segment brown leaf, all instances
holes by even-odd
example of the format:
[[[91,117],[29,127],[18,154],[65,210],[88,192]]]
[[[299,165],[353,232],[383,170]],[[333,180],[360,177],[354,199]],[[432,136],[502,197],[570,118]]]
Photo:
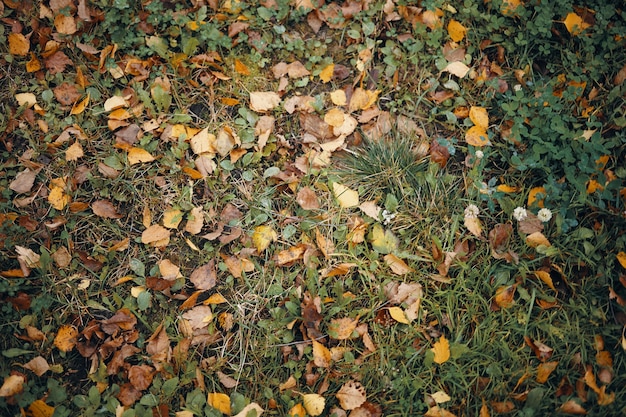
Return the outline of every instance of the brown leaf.
[[[215,267],[215,260],[211,259],[208,263],[195,269],[190,276],[190,280],[198,290],[208,290],[212,288],[216,285],[217,275]]]
[[[152,356],[157,355],[163,352],[167,352],[171,351],[170,346],[170,340],[167,334],[165,327],[161,323],[147,341],[146,352]]]
[[[67,56],[66,54],[61,51],[56,51],[45,59],[45,66],[48,70],[51,75],[53,75],[64,71],[67,66],[71,66],[73,63]]]
[[[225,374],[220,371],[217,371],[216,374],[217,375],[220,382],[225,388],[230,388],[228,389],[234,388],[238,385],[237,380]]]
[[[524,339],[526,343],[533,351],[536,356],[543,362],[549,359],[552,355],[553,349],[542,343],[538,341],[534,341],[527,336],[525,336]]]
[[[128,382],[123,384],[120,388],[120,392],[118,393],[117,398],[121,404],[127,407],[131,406],[142,397],[141,391],[134,387],[132,383]]]
[[[307,290],[304,295],[301,304],[301,310],[303,325],[307,331],[308,337],[314,339],[321,335],[319,331],[319,327],[323,318],[321,314],[321,300],[319,296],[313,298]]]
[[[506,223],[508,224],[497,224],[489,233],[489,239],[490,245],[492,249],[499,252],[505,250],[509,239],[512,233],[513,229],[512,224]]]
[[[409,273],[414,272],[414,269],[410,267],[401,259],[395,255],[391,254],[388,254],[383,257],[386,263],[395,275],[405,275]]]
[[[152,381],[155,374],[155,369],[148,365],[136,365],[130,367],[128,374],[129,382],[133,384],[136,389],[143,391],[150,387]]]
[[[76,85],[64,82],[53,89],[54,96],[59,103],[65,106],[73,105],[80,97],[80,94]]]
[[[170,235],[170,231],[162,226],[158,225],[152,225],[145,230],[142,234],[141,241],[145,244],[156,244],[166,240],[169,241]]]
[[[189,310],[182,315],[189,323],[192,329],[201,329],[207,327],[213,319],[213,314],[210,306],[197,306]]]
[[[433,140],[430,145],[430,155],[432,162],[438,164],[441,168],[445,167],[450,156],[450,154],[447,148],[439,143],[437,140]]]
[[[358,318],[353,318],[355,319],[347,317],[343,318],[337,319],[332,319],[328,327],[329,335],[335,339],[339,340],[343,340],[347,339],[352,338],[354,332],[358,323]]]
[[[50,368],[50,367],[46,359],[40,356],[34,358],[23,366],[25,368],[30,370],[38,376],[41,376],[47,372]]]
[[[566,414],[579,415],[587,415],[587,411],[574,399],[570,399],[564,403],[559,407],[558,412]]]
[[[124,331],[129,331],[134,329],[137,323],[137,319],[127,308],[123,308],[115,312],[117,313],[108,319],[101,321],[101,329],[106,333],[110,335],[117,333],[121,330]]]
[[[544,228],[543,224],[537,217],[537,216],[529,211],[527,211],[527,217],[522,220],[518,222],[518,228],[520,232],[530,235],[536,232],[542,232]]]
[[[25,381],[25,377],[21,375],[17,375],[13,374],[4,379],[4,381],[0,389],[0,397],[10,397],[23,391],[23,385]]]
[[[296,197],[296,202],[305,210],[316,210],[320,208],[320,205],[318,197],[312,189],[308,187],[302,187],[299,191]]]
[[[33,170],[26,168],[25,170],[18,173],[13,181],[9,184],[9,188],[19,194],[27,193],[30,192],[34,184],[37,175],[40,170]]]
[[[100,217],[114,219],[118,219],[124,216],[118,213],[117,213],[116,209],[112,203],[108,200],[97,200],[92,203],[91,207],[94,213],[95,214]]]

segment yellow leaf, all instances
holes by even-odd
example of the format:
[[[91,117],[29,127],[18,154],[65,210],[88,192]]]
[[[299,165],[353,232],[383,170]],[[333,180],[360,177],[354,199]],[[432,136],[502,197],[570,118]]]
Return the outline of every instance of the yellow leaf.
[[[349,103],[349,111],[352,112],[360,110],[364,110],[374,105],[378,98],[380,91],[378,90],[366,90],[359,87],[355,89]]]
[[[67,149],[65,155],[66,162],[75,161],[84,156],[83,148],[82,147],[80,143],[81,142],[76,141]]]
[[[321,81],[325,83],[328,83],[332,78],[334,71],[334,63],[332,63],[328,65],[320,72],[319,76]]]
[[[74,104],[71,110],[70,114],[73,115],[77,115],[83,113],[86,108],[89,104],[90,96],[88,93],[87,96],[81,101]]]
[[[392,271],[394,273],[397,275],[404,275],[414,271],[414,269],[410,267],[400,258],[392,254],[388,254],[383,257],[385,261]]]
[[[347,103],[347,98],[344,90],[339,89],[330,93],[330,97],[333,104],[339,106],[345,106]]]
[[[338,127],[343,126],[346,115],[341,109],[337,108],[333,108],[328,111],[324,117],[324,121],[329,125],[334,127]]]
[[[462,24],[457,21],[453,19],[449,23],[447,27],[448,32],[451,39],[455,42],[460,42],[465,36],[467,30]]]
[[[358,192],[351,189],[341,184],[332,182],[333,192],[335,197],[339,203],[340,207],[345,208],[354,207],[359,205],[359,197]]]
[[[580,17],[580,16],[573,12],[570,12],[566,17],[563,22],[570,33],[574,36],[581,34],[584,30],[591,26],[587,23]]]
[[[163,226],[169,229],[177,229],[178,225],[179,225],[183,218],[183,213],[181,210],[170,208],[164,212],[163,217]]]
[[[65,180],[59,178],[51,181],[51,188],[48,197],[48,201],[54,209],[60,210],[64,209],[69,202],[71,201],[71,197],[65,193]]]
[[[399,307],[393,306],[395,307],[390,307],[388,310],[391,317],[396,321],[403,324],[410,324],[410,322],[406,316],[403,310]]]
[[[477,106],[471,106],[469,113],[469,117],[472,122],[477,126],[481,127],[483,130],[487,130],[489,123],[489,119],[487,111],[485,108]]]
[[[591,180],[587,182],[587,192],[588,194],[592,194],[599,190],[602,191],[604,188],[604,186],[594,179]]]
[[[535,203],[536,201],[537,207],[542,208],[544,207],[544,200],[543,198],[539,199],[539,194],[546,195],[546,191],[544,187],[533,187],[529,192],[528,196],[527,205],[528,207],[532,207]]]
[[[128,162],[132,165],[139,163],[148,162],[154,161],[155,159],[149,152],[141,148],[136,147],[132,147],[128,152]]]
[[[447,361],[450,357],[450,349],[448,341],[443,334],[439,340],[435,343],[433,348],[430,350],[434,352],[434,362],[438,364],[442,364]]]
[[[436,406],[429,408],[429,409],[424,415],[424,417],[457,417],[456,415],[445,409],[443,409],[438,406]]]
[[[302,394],[304,407],[309,415],[314,417],[321,415],[324,410],[325,406],[325,398],[318,394]]]
[[[113,96],[106,100],[104,104],[104,109],[106,112],[110,112],[117,109],[124,107],[128,107],[129,105],[128,101],[123,97],[119,96]]]
[[[626,253],[622,251],[616,255],[617,260],[623,268],[626,268]]]
[[[534,273],[536,277],[540,279],[543,282],[550,288],[555,291],[557,291],[554,285],[551,277],[549,273],[545,271],[535,271]]]
[[[207,305],[212,304],[219,304],[226,303],[227,301],[221,294],[217,293],[211,295],[208,299],[203,302],[203,304]]]
[[[482,147],[490,144],[486,130],[479,126],[471,126],[466,133],[466,142],[470,145],[477,147]]]
[[[37,104],[36,96],[32,93],[17,93],[19,94],[15,94],[15,98],[19,106],[24,106],[28,108],[29,108]]]
[[[306,417],[306,411],[301,403],[299,403],[295,405],[288,411],[288,417]]]
[[[434,401],[438,404],[439,404],[450,401],[452,399],[451,398],[446,392],[442,391],[438,391],[430,395]]]
[[[208,393],[207,403],[212,407],[217,410],[224,414],[229,415],[231,414],[231,405],[229,396],[223,393]]]
[[[258,112],[265,112],[273,109],[279,105],[281,101],[280,97],[277,93],[273,92],[250,92],[250,107],[253,111]]]
[[[270,226],[262,225],[255,228],[253,233],[252,238],[253,243],[259,254],[269,247],[270,244],[278,239],[278,235]]]
[[[331,353],[329,349],[319,342],[315,340],[312,341],[313,349],[314,364],[319,367],[328,368],[331,363]]]
[[[501,5],[500,8],[501,13],[506,16],[516,16],[518,15],[517,8],[521,6],[523,6],[522,1],[523,0],[503,0]]]
[[[30,47],[30,43],[28,39],[24,35],[20,33],[10,33],[8,36],[9,50],[10,54],[16,56],[25,56],[28,54]]]
[[[152,225],[143,231],[141,239],[142,243],[147,244],[153,243],[161,241],[165,239],[169,239],[170,235],[170,231],[162,226],[158,225]]]
[[[344,340],[348,339],[352,337],[358,323],[358,318],[352,319],[348,317],[343,317],[345,318],[333,319],[329,325],[329,334],[334,338],[338,340]]]
[[[336,396],[339,401],[341,407],[345,410],[353,410],[361,406],[366,400],[366,391],[362,384],[359,382],[351,380],[342,385]]]
[[[526,237],[526,243],[530,246],[534,248],[535,248],[542,245],[547,247],[551,246],[551,245],[548,239],[540,232],[536,232],[531,234]]]
[[[39,71],[41,68],[41,64],[38,58],[31,51],[31,59],[27,62],[26,67],[27,72],[31,73],[34,72]]]
[[[60,350],[64,352],[68,352],[72,350],[76,345],[78,332],[75,326],[71,325],[64,325],[60,327],[54,340],[54,345]]]

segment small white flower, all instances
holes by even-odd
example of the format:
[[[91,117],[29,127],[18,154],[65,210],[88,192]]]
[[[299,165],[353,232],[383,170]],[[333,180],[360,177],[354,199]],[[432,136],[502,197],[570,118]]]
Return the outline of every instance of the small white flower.
[[[517,84],[513,86],[514,91],[516,91],[516,92],[521,90],[522,88],[523,87],[519,84]]]
[[[475,153],[476,158],[478,159],[482,159],[484,156],[484,152],[480,150],[477,150]]]
[[[389,211],[385,210],[383,210],[381,214],[382,215],[384,224],[386,225],[390,224],[392,220],[396,217],[396,213],[390,213]]]
[[[541,208],[543,209],[540,209],[537,215],[537,218],[542,222],[549,222],[552,217],[552,213],[549,209],[545,208]]]
[[[523,207],[517,207],[514,209],[513,216],[517,221],[521,221],[525,219],[527,216],[527,212],[525,208]]]
[[[472,204],[470,204],[465,208],[464,213],[464,217],[467,218],[477,218],[479,213],[480,213],[479,209],[476,205]]]

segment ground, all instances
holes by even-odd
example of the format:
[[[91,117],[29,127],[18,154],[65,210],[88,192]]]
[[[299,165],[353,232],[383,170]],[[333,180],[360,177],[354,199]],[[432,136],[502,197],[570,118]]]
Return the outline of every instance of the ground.
[[[3,0],[0,39],[0,289],[1,309],[0,414],[10,416],[196,416],[310,415],[361,416],[626,415],[626,138],[626,10],[600,1],[489,0],[484,2],[375,0],[155,1],[55,0],[39,2]]]

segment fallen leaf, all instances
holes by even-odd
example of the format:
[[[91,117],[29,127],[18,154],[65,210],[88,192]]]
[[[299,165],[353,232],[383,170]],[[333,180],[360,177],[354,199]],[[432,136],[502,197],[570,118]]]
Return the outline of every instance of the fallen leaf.
[[[299,403],[295,405],[288,411],[287,416],[290,417],[306,417],[306,411],[302,404],[300,403]]]
[[[87,107],[89,103],[90,99],[90,95],[88,93],[87,95],[84,99],[79,102],[74,103],[74,104],[70,112],[71,115],[77,115],[83,113],[84,111]]]
[[[373,227],[371,233],[370,239],[373,249],[382,254],[386,254],[398,251],[399,242],[398,238],[395,236],[391,230],[385,230],[380,224],[376,223]]]
[[[388,310],[391,317],[396,321],[403,324],[410,324],[410,322],[406,316],[403,310],[399,307],[389,307]]]
[[[620,251],[616,256],[616,258],[620,264],[623,268],[626,268],[626,252]]]
[[[237,380],[227,375],[220,371],[216,372],[216,373],[220,382],[224,387],[229,388],[235,388],[238,384]]]
[[[170,231],[160,225],[152,225],[145,230],[142,234],[141,241],[142,243],[147,244],[153,243],[165,240],[165,239],[169,239],[170,235]]]
[[[149,152],[141,148],[133,147],[129,149],[127,157],[128,157],[128,161],[130,165],[134,165],[139,163],[143,163],[150,162],[154,161],[155,159]]]
[[[448,341],[443,334],[437,342],[436,342],[431,350],[434,352],[434,362],[438,364],[442,364],[446,362],[450,357],[450,347]]]
[[[21,392],[22,392],[25,379],[22,375],[11,375],[5,378],[3,383],[0,389],[0,397],[10,397]]]
[[[409,273],[414,272],[414,269],[410,267],[401,259],[395,255],[391,254],[388,254],[383,257],[385,261],[395,275],[405,275]]]
[[[118,219],[123,217],[123,215],[119,214],[116,209],[114,205],[108,200],[95,200],[91,205],[92,210],[94,214],[100,217],[114,219]]]
[[[327,83],[331,81],[334,71],[335,64],[331,63],[325,67],[320,72],[319,77],[322,82]]]
[[[314,417],[321,415],[324,410],[325,406],[325,398],[318,394],[304,394],[302,395],[304,407],[309,415]]]
[[[223,414],[230,415],[231,413],[231,404],[230,397],[223,393],[208,393],[207,404],[215,409],[219,411]]]
[[[17,93],[19,94],[15,94],[15,99],[20,107],[23,106],[29,108],[37,104],[36,96],[32,93]]]
[[[587,411],[574,399],[570,399],[564,403],[558,408],[558,412],[566,414],[579,415],[587,415]]]
[[[213,314],[210,306],[199,305],[193,308],[184,313],[182,317],[188,321],[191,328],[195,330],[199,329],[203,329],[209,325],[213,318]]]
[[[65,191],[66,187],[66,183],[65,179],[61,178],[55,178],[50,183],[50,191],[47,198],[52,207],[58,210],[62,210],[71,202],[71,198]]]
[[[481,127],[483,130],[487,130],[489,123],[489,119],[487,110],[485,108],[477,106],[471,106],[469,112],[469,119],[473,122],[475,126]]]
[[[82,146],[80,142],[76,141],[69,147],[68,148],[65,153],[65,158],[67,162],[74,161],[75,161],[84,156],[84,154]]]
[[[557,291],[557,290],[554,285],[553,282],[552,278],[549,272],[538,270],[539,271],[534,271],[535,276],[541,280],[543,282],[550,288],[555,291]]]
[[[30,361],[28,363],[24,364],[24,368],[29,369],[39,377],[46,373],[50,368],[50,367],[46,359],[41,356],[37,356]]]
[[[581,34],[584,30],[590,27],[591,25],[583,20],[580,16],[573,12],[569,12],[563,22],[568,32],[574,36]]]
[[[242,409],[239,413],[232,417],[248,417],[253,415],[257,417],[260,417],[264,411],[262,407],[261,407],[256,403],[250,403]]]
[[[280,266],[287,266],[298,260],[302,259],[303,256],[306,250],[309,246],[305,244],[298,244],[300,245],[293,246],[287,249],[281,251],[277,253],[276,258],[277,264]]]
[[[333,189],[333,193],[339,204],[341,208],[347,208],[354,207],[359,205],[359,195],[357,191],[352,190],[346,186],[338,183],[333,182],[332,185]]]
[[[366,391],[362,384],[359,382],[351,380],[343,384],[339,391],[335,394],[337,399],[338,399],[341,407],[345,410],[353,410],[358,407],[365,403],[366,399]]]
[[[252,239],[253,243],[259,254],[269,247],[270,244],[278,239],[278,234],[273,230],[271,226],[262,225],[256,227],[253,232]]]
[[[163,221],[162,219],[163,226],[169,229],[177,229],[179,225],[183,218],[183,213],[180,209],[170,208],[163,213]]]
[[[339,340],[344,340],[352,338],[358,323],[358,318],[354,318],[344,317],[346,318],[332,319],[328,327],[329,335],[333,338]]]
[[[468,129],[465,136],[466,142],[470,145],[477,147],[482,147],[490,144],[490,142],[486,130],[480,126],[473,126]]]
[[[460,78],[461,78],[465,77],[470,70],[468,66],[463,63],[459,61],[455,61],[448,64],[442,71],[444,72],[448,72]]]
[[[140,365],[132,365],[128,371],[128,379],[133,385],[137,389],[141,391],[148,389],[152,383],[154,376],[156,372],[154,368],[149,365],[144,364]]]
[[[546,382],[551,374],[556,368],[559,362],[557,361],[550,361],[552,362],[547,362],[539,364],[537,370],[537,374],[536,379],[538,383],[543,384]]]
[[[40,255],[35,252],[29,248],[21,247],[23,246],[16,245],[15,250],[18,256],[18,260],[29,268],[38,268],[40,265]]]
[[[536,203],[537,207],[542,208],[544,207],[544,199],[542,198],[546,196],[546,191],[544,187],[535,187],[529,190],[527,202],[527,206],[530,208]]]
[[[335,246],[332,240],[326,237],[316,228],[315,230],[316,236],[316,242],[317,246],[320,250],[324,256],[327,260],[335,251]]]
[[[429,409],[424,415],[424,417],[456,417],[456,415],[438,406],[436,406],[429,408]]]
[[[60,350],[64,352],[68,352],[72,350],[75,346],[77,342],[78,331],[75,326],[71,325],[64,325],[60,327],[54,340],[54,345]]]
[[[35,417],[52,417],[55,411],[55,407],[51,406],[47,404],[42,400],[35,400],[29,405],[28,410],[28,415]]]
[[[273,92],[250,92],[250,107],[252,111],[259,112],[266,112],[273,109],[279,105],[281,101],[280,97],[277,93]]]
[[[201,206],[193,207],[190,212],[187,216],[187,222],[185,226],[185,231],[193,235],[196,235],[200,233],[203,227],[204,221],[204,212]]]
[[[40,170],[32,170],[26,167],[26,169],[18,173],[13,181],[9,184],[9,188],[15,192],[21,194],[30,192],[34,184],[37,175]]]
[[[481,237],[482,235],[483,230],[482,228],[482,224],[479,218],[470,216],[465,216],[464,219],[464,224],[467,229],[475,236],[477,237]]]
[[[438,391],[430,395],[430,397],[438,404],[439,404],[450,401],[452,399],[451,398],[446,392],[442,391]]]
[[[453,19],[448,23],[447,30],[449,35],[451,39],[455,42],[460,42],[465,36],[467,29],[459,22]]]
[[[314,364],[319,367],[328,368],[331,363],[331,353],[329,349],[319,342],[315,340],[312,340],[313,352]]]
[[[320,208],[319,200],[317,196],[314,191],[310,188],[305,186],[298,191],[296,198],[296,202],[305,210],[316,210]]]
[[[209,262],[197,268],[191,273],[190,280],[198,290],[208,290],[213,288],[216,284],[217,276],[217,272],[215,266],[215,260],[211,259]]]
[[[526,237],[526,243],[530,246],[534,248],[535,248],[542,245],[545,246],[550,247],[551,245],[548,239],[540,232],[536,232],[531,234]]]
[[[494,300],[498,307],[503,308],[507,308],[511,307],[514,303],[514,297],[516,290],[516,285],[502,286],[496,289],[496,294]]]

